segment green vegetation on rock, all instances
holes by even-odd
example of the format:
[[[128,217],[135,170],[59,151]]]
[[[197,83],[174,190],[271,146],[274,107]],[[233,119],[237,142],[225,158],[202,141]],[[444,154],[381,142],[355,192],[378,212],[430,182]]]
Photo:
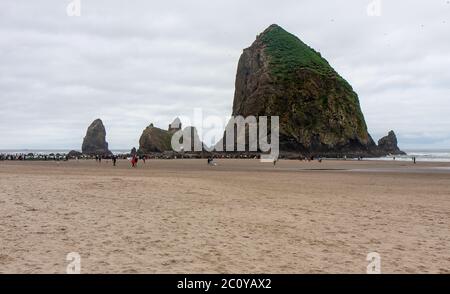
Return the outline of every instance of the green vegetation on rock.
[[[308,69],[316,73],[330,77],[334,77],[341,82],[345,83],[347,87],[351,87],[329,64],[321,55],[312,48],[307,45],[294,35],[286,31],[278,25],[272,25],[260,35],[260,38],[266,47],[265,51],[270,57],[270,63],[272,70],[272,75],[277,79],[287,81],[291,81],[299,69]]]

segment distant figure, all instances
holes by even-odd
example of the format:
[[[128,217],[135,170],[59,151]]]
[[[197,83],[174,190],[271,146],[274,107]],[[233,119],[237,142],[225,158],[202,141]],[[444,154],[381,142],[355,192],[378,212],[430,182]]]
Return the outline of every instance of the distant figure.
[[[215,166],[217,166],[217,164],[215,163],[213,158],[212,157],[208,157],[208,162],[207,160],[208,164],[208,165]]]
[[[394,162],[396,159],[395,155],[393,158]]]
[[[318,159],[319,164],[320,163],[322,163],[322,158],[320,156]]]
[[[97,163],[99,160],[99,156],[97,155],[95,155],[95,159]]]
[[[413,160],[414,164],[416,164],[416,157],[414,155]]]
[[[142,158],[143,160],[144,165],[146,162],[146,156],[144,155]]]
[[[131,160],[132,167],[135,168],[137,163],[137,159],[136,155],[133,155],[132,159]]]
[[[99,164],[101,164],[102,158],[103,157],[99,155],[98,157],[99,161]]]
[[[273,166],[275,167],[277,163],[277,159],[274,159],[273,162]]]
[[[116,166],[117,157],[118,156],[114,155],[112,157],[113,166]]]

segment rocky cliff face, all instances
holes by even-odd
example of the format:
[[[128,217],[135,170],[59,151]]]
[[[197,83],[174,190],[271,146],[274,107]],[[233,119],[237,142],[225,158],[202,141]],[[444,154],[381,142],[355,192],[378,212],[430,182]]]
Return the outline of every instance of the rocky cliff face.
[[[256,38],[256,40],[249,48],[245,49],[239,61],[236,79],[236,85],[233,109],[233,116],[280,116],[280,150],[308,153],[335,154],[359,154],[364,155],[377,153],[377,147],[368,132],[364,117],[361,110],[358,97],[351,87],[329,64],[322,56],[293,35],[276,25],[272,25]]]
[[[387,136],[386,136],[382,138],[378,141],[378,147],[381,153],[396,155],[402,155],[407,154],[399,149],[396,135],[394,131],[390,131]]]
[[[108,148],[108,144],[106,141],[106,131],[102,121],[99,118],[90,125],[88,129],[82,145],[82,153],[88,155],[110,155],[111,151]]]

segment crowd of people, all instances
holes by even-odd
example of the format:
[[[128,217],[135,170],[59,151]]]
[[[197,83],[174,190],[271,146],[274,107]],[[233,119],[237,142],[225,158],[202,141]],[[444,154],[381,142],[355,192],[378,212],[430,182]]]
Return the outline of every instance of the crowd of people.
[[[145,164],[148,157],[145,155],[140,156],[136,155],[122,154],[118,155],[114,154],[104,155],[90,155],[70,156],[67,154],[31,154],[8,154],[2,153],[0,156],[0,161],[51,161],[88,160],[94,160],[100,165],[102,161],[111,162],[113,166],[117,166],[118,160],[120,159],[125,160],[129,160],[133,168],[137,168],[140,159]]]
[[[8,154],[0,153],[0,161],[52,161],[58,161],[79,160],[83,159],[84,160],[95,159],[98,164],[102,163],[102,160],[111,161],[113,166],[116,166],[119,159],[130,161],[131,167],[136,168],[140,160],[145,164],[147,159],[177,159],[177,156],[161,155],[155,155],[151,156],[147,155],[127,154],[118,154],[96,155],[87,155],[79,154],[81,155],[58,154],[35,154],[31,153],[27,154],[20,153],[12,154]],[[211,155],[207,157],[207,161],[208,165],[217,165],[213,158],[251,158],[258,159],[260,156],[250,156],[246,154],[239,156],[232,157],[228,155],[223,155],[217,156]],[[301,161],[315,161],[322,162],[322,157],[306,156],[301,156],[297,159]],[[417,160],[415,156],[411,158],[414,164],[416,164]],[[357,158],[358,161],[363,160],[362,156]],[[198,158],[196,157],[184,157],[187,158]],[[277,161],[274,161],[273,164],[276,165]],[[345,156],[342,159],[347,160]]]
[[[95,160],[98,164],[102,164],[102,161],[111,162],[113,166],[117,166],[119,160],[128,160],[130,163],[132,168],[137,168],[140,160],[144,165],[149,158],[160,159],[171,159],[166,157],[142,155],[132,154],[134,155],[126,154],[118,154],[96,155],[79,155],[57,154],[23,154],[18,154],[0,154],[0,161],[49,161],[90,160]],[[214,160],[214,156],[208,156],[208,165],[214,166],[218,164]],[[176,159],[178,157],[172,157]]]
[[[7,160],[12,161],[36,160],[46,161],[49,160],[65,161],[69,160],[69,156],[64,154],[52,154],[44,155],[38,154],[40,155],[28,154],[23,154],[17,153],[15,154],[0,154],[0,160],[3,161]]]

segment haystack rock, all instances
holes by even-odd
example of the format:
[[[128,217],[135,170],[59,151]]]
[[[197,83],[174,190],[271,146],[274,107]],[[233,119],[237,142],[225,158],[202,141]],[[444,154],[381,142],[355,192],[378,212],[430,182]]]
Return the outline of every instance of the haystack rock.
[[[82,145],[82,153],[89,155],[108,155],[112,154],[108,148],[108,144],[106,141],[106,131],[102,121],[103,120],[97,119],[90,125],[88,129]]]
[[[280,150],[311,154],[334,155],[375,155],[379,150],[368,132],[365,120],[360,107],[358,96],[347,81],[339,75],[321,55],[304,43],[298,38],[277,25],[272,25],[263,32],[249,48],[245,49],[239,61],[236,79],[233,109],[233,116],[279,116],[280,122]]]
[[[399,155],[405,155],[406,153],[400,150],[398,146],[398,143],[396,135],[394,131],[390,131],[387,136],[386,136],[382,138],[378,141],[378,147],[380,151],[381,152],[386,154]]]

